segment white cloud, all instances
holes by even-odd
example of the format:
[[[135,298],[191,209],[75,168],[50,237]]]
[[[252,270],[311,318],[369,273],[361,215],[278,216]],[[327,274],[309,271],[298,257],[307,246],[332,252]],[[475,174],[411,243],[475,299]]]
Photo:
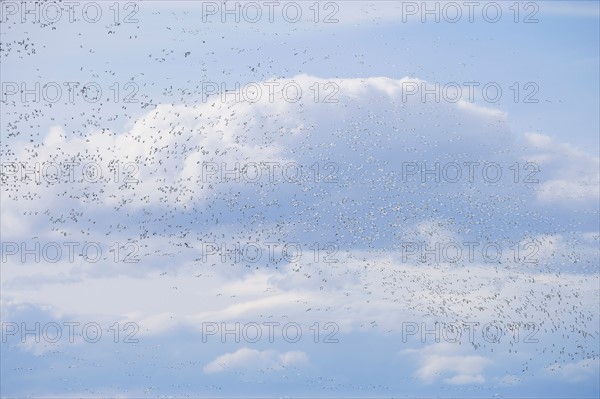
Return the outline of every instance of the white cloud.
[[[540,168],[540,184],[536,189],[539,199],[549,202],[561,202],[569,204],[585,201],[592,201],[597,202],[600,197],[600,158],[589,154],[582,150],[567,143],[562,143],[544,134],[532,132],[528,132],[524,136],[525,145],[531,148],[532,152],[527,155],[527,161],[536,162]]]
[[[485,383],[485,378],[480,374],[475,375],[465,374],[460,374],[450,378],[445,378],[443,381],[448,384],[455,385],[480,384]],[[469,359],[470,360],[460,359],[464,362],[469,361],[473,362],[475,360]]]
[[[173,206],[178,208],[195,203],[201,203],[214,192],[202,180],[202,165],[204,161],[233,164],[250,160],[265,161],[302,161],[288,152],[284,155],[284,149],[297,147],[301,142],[321,146],[323,140],[335,141],[332,132],[321,131],[314,135],[309,128],[302,130],[302,126],[321,126],[327,118],[334,129],[345,129],[346,107],[330,106],[316,107],[307,96],[297,103],[285,102],[280,94],[272,104],[266,95],[257,104],[235,103],[231,96],[229,102],[215,107],[208,103],[190,107],[184,104],[159,106],[134,122],[127,132],[116,134],[98,131],[83,138],[70,138],[58,127],[51,129],[44,139],[44,145],[36,150],[35,162],[76,160],[99,163],[107,180],[108,161],[102,154],[108,154],[122,163],[135,162],[140,166],[135,178],[141,182],[127,187],[115,183],[95,184],[80,182],[74,185],[17,183],[16,192],[2,191],[3,225],[8,228],[15,224],[15,219],[31,205],[18,201],[20,191],[32,192],[48,208],[67,206],[67,202],[58,195],[68,187],[81,194],[78,201],[67,201],[73,206],[84,207],[86,199],[82,194],[91,192],[99,196],[98,205],[110,208],[120,205],[133,209],[148,206]],[[381,101],[382,92],[396,100],[401,81],[379,78],[334,80],[340,87],[340,102],[350,106],[350,113],[368,114],[368,109],[361,111],[363,105],[378,103],[395,112],[389,97]],[[14,161],[32,163],[31,148],[27,142],[14,146]],[[310,93],[309,85],[326,80],[300,75],[291,80],[301,85],[303,92]],[[262,137],[266,129],[282,132],[277,139],[266,143]],[[346,145],[335,150],[341,157],[350,150]],[[412,107],[418,110],[424,107],[413,101]],[[223,108],[228,110],[230,117],[223,117]],[[414,124],[420,124],[419,117],[413,116]],[[58,153],[63,154],[64,159],[57,159]],[[307,112],[299,112],[301,105]],[[278,115],[275,121],[270,115]],[[372,128],[368,122],[364,128]]]
[[[557,377],[567,382],[574,383],[585,381],[593,378],[597,379],[600,365],[600,360],[597,358],[590,358],[586,359],[583,359],[579,361],[570,363],[556,363],[545,368],[546,372],[550,373],[553,377]]]
[[[24,162],[31,168],[31,162],[65,162],[73,159],[83,164],[98,163],[104,176],[99,183],[84,182],[76,166],[76,184],[17,182],[13,189],[2,191],[2,223],[6,228],[15,226],[17,218],[31,207],[32,201],[19,201],[23,193],[57,213],[63,207],[87,208],[90,202],[105,210],[123,207],[132,211],[138,211],[148,206],[181,209],[209,204],[210,199],[231,189],[250,195],[257,185],[234,183],[211,185],[202,169],[203,162],[213,162],[220,167],[225,162],[230,169],[237,163],[262,162],[297,163],[307,168],[315,162],[336,161],[340,172],[349,181],[401,169],[399,155],[408,160],[431,163],[446,159],[457,162],[478,160],[506,162],[506,169],[518,159],[537,161],[543,168],[537,188],[538,198],[548,201],[598,200],[600,159],[581,150],[538,133],[529,133],[523,136],[509,131],[506,113],[500,110],[461,100],[457,103],[422,103],[420,94],[405,97],[406,84],[423,85],[426,81],[407,77],[397,80],[384,77],[357,79],[325,79],[303,74],[289,79],[279,79],[274,99],[270,99],[265,90],[257,103],[237,102],[232,95],[213,106],[212,100],[192,106],[185,104],[163,104],[137,119],[123,133],[99,130],[84,137],[70,137],[59,127],[52,128],[42,140],[45,145],[39,146],[24,142],[13,146],[14,157],[2,160]],[[336,103],[314,102],[314,84],[335,84],[340,89],[335,94]],[[301,88],[303,95],[298,102],[286,101],[279,88],[291,82]],[[109,165],[110,160],[119,160],[121,180],[117,184]],[[37,227],[24,225],[14,230],[14,234],[23,234]],[[139,182],[123,185],[123,181],[131,171]],[[139,168],[133,171],[124,165],[129,162],[135,162]],[[519,158],[511,159],[499,153],[516,154]],[[528,149],[523,153],[516,143],[521,143]],[[64,193],[70,190],[71,198],[65,198]],[[9,176],[10,185],[14,184],[14,176]],[[280,199],[288,198],[283,191]],[[30,156],[35,147],[35,159]]]
[[[309,326],[316,321],[338,320],[342,332],[357,330],[375,319],[380,328],[399,333],[402,321],[437,317],[452,320],[522,319],[515,309],[526,312],[531,318],[562,326],[574,321],[570,311],[574,305],[591,320],[578,323],[585,334],[593,332],[598,277],[567,272],[557,276],[507,260],[498,266],[483,263],[408,266],[393,249],[370,252],[350,247],[340,251],[338,264],[318,264],[310,259],[311,250],[301,262],[257,269],[199,262],[199,239],[250,235],[260,225],[253,239],[279,225],[304,239],[326,236],[328,224],[315,222],[320,215],[336,212],[343,218],[345,209],[332,207],[344,200],[355,205],[349,227],[338,225],[329,232],[351,235],[373,224],[373,234],[404,234],[427,240],[451,240],[462,235],[446,216],[426,214],[425,209],[445,210],[432,202],[431,191],[405,184],[390,185],[380,171],[397,172],[403,159],[433,162],[457,155],[462,160],[536,159],[542,168],[544,181],[577,182],[594,174],[580,174],[597,166],[598,159],[578,149],[538,133],[522,135],[510,131],[505,114],[491,108],[453,104],[424,104],[416,99],[402,101],[402,84],[410,78],[320,79],[305,74],[293,78],[308,94],[313,83],[335,82],[340,88],[337,105],[316,104],[309,95],[294,104],[277,97],[273,104],[266,97],[256,104],[228,102],[214,106],[210,103],[190,107],[185,104],[163,105],[139,118],[124,132],[113,134],[97,131],[84,138],[69,138],[57,128],[48,133],[44,145],[37,150],[39,160],[54,160],[61,150],[69,157],[88,153],[98,158],[106,153],[122,161],[140,160],[139,184],[128,190],[108,185],[83,185],[101,199],[91,207],[84,197],[72,199],[58,196],[70,187],[23,185],[22,190],[35,193],[34,201],[23,201],[2,189],[2,222],[11,225],[34,205],[60,218],[72,209],[91,213],[99,223],[116,219],[113,208],[117,203],[127,211],[116,214],[130,231],[92,229],[88,239],[124,241],[141,236],[130,213],[145,212],[153,218],[170,216],[157,222],[160,230],[142,241],[148,254],[139,265],[109,264],[21,264],[16,257],[2,267],[3,298],[38,305],[50,305],[68,315],[98,314],[118,320],[128,317],[140,322],[140,334],[156,334],[182,325],[198,330],[200,322],[290,320]],[[201,188],[199,161],[232,162],[266,159],[313,164],[316,159],[334,159],[345,174],[341,184],[289,188],[307,199],[289,224],[291,212],[283,212],[287,218],[273,218],[273,206],[253,210],[268,200],[287,205],[290,197],[285,189],[265,192],[234,183]],[[181,239],[183,220],[173,221],[175,231],[160,232],[171,222],[163,222],[187,206],[193,205],[195,215],[205,216],[213,211],[206,206],[224,202],[238,192],[251,201],[253,212],[234,222],[234,227],[220,224],[194,232],[196,225],[190,223],[190,236]],[[459,372],[445,377],[448,384],[478,383],[483,377],[484,359],[443,357],[422,367],[421,376],[426,379],[445,371],[453,360],[466,364]],[[569,245],[556,234],[556,225],[549,225],[552,233],[542,240],[540,256],[547,267],[556,252],[564,252]],[[61,223],[42,238],[81,237],[81,229],[77,223]],[[380,225],[371,200],[381,201],[381,213],[399,209],[394,226]],[[475,211],[488,196],[474,189],[469,200]],[[50,224],[24,227],[20,234],[37,234]],[[490,209],[506,206],[507,220],[515,215],[511,206],[491,200]],[[18,158],[28,158],[28,143],[14,147]],[[408,205],[418,208],[412,221],[401,220]],[[539,191],[542,198],[556,198],[557,190]],[[533,195],[511,192],[529,203]],[[193,248],[176,247],[186,239]],[[562,293],[561,305],[552,300]],[[179,190],[163,190],[168,184]],[[586,252],[598,240],[586,244]],[[398,303],[407,305],[398,313]],[[357,180],[373,186],[356,185]],[[237,356],[257,356],[254,352]]]
[[[290,367],[299,367],[308,365],[308,357],[305,352],[297,351],[280,352],[275,350],[267,350],[263,351],[247,348],[242,348],[234,352],[225,354],[218,357],[209,363],[203,368],[203,372],[207,374],[216,373],[240,369],[251,370],[261,370],[266,371],[281,370]]]
[[[90,276],[70,281],[40,281],[35,286],[23,284],[31,279],[27,273],[36,274],[48,267],[41,265],[20,271],[18,280],[14,274],[3,270],[3,304],[5,312],[16,314],[23,304],[52,307],[55,313],[81,318],[87,315],[103,315],[104,319],[139,322],[141,334],[155,334],[181,326],[188,326],[199,331],[202,322],[295,321],[307,327],[316,321],[337,321],[342,331],[358,329],[360,325],[376,320],[381,329],[400,332],[402,321],[413,320],[421,321],[433,317],[444,321],[469,320],[483,323],[499,318],[508,322],[523,319],[514,309],[524,309],[532,320],[545,320],[556,325],[570,325],[576,317],[568,310],[574,307],[587,316],[577,323],[581,331],[593,334],[596,315],[598,277],[565,272],[555,275],[516,263],[499,268],[483,264],[473,264],[463,267],[444,264],[437,266],[428,264],[408,265],[399,261],[400,254],[390,252],[381,255],[353,253],[341,263],[333,266],[298,263],[275,270],[263,269],[247,271],[244,267],[221,266],[217,267],[199,263],[183,266],[163,276],[159,276],[160,270],[148,271],[144,277],[108,276],[101,278]],[[541,259],[547,263],[548,253],[541,240]],[[397,311],[398,302],[405,304],[405,312]],[[433,290],[450,284],[451,289]],[[554,300],[558,295],[562,296],[560,304]],[[201,311],[197,303],[203,303]]]
[[[483,374],[486,367],[493,362],[489,359],[478,355],[461,355],[457,353],[457,346],[450,344],[445,343],[439,344],[431,345],[419,350],[406,350],[405,353],[418,355],[419,368],[416,372],[416,376],[425,383],[433,383],[442,379],[444,383],[455,385],[478,384],[484,383],[485,379]]]

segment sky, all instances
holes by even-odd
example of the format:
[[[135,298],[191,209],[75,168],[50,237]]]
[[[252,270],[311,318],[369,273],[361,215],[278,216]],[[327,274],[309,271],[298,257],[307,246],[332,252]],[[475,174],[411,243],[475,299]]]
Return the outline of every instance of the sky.
[[[341,1],[236,1],[29,2],[4,1],[0,4],[1,164],[0,229],[1,397],[295,397],[318,398],[351,397],[599,397],[599,257],[600,160],[599,85],[600,7],[595,1],[481,2]]]

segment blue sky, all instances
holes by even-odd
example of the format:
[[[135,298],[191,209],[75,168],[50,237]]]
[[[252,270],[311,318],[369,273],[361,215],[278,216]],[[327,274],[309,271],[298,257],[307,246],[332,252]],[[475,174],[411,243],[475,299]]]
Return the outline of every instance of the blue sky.
[[[440,9],[458,4],[464,14],[458,23],[421,21],[421,9],[411,16],[402,14],[418,2],[300,2],[304,18],[292,24],[276,12],[274,21],[221,21],[219,2],[118,2],[120,22],[132,10],[137,22],[115,24],[110,3],[80,3],[70,23],[66,14],[56,23],[21,22],[19,2],[3,2],[0,29],[2,45],[1,190],[2,292],[1,397],[598,397],[599,275],[599,11],[598,2],[502,2],[502,16],[496,24],[485,20],[478,7],[471,24],[463,2],[427,3]],[[47,101],[50,91],[21,97],[20,88],[48,87],[49,81],[64,89],[56,102]],[[90,82],[103,91],[98,103],[85,100],[80,88]],[[480,91],[486,85],[502,89],[500,100],[492,102]],[[103,10],[96,24],[83,18],[80,7]],[[434,89],[445,88],[437,102],[415,90]],[[315,4],[321,18],[331,12],[337,23],[313,22]],[[241,8],[253,4],[268,13],[266,2],[238,2]],[[522,23],[528,12],[534,12],[537,23]],[[231,92],[205,95],[215,85]],[[66,88],[79,82],[71,102]],[[257,325],[262,330],[256,341],[249,335]],[[263,95],[250,101],[257,86]],[[262,168],[259,179],[247,174]],[[515,23],[514,4],[521,10]]]

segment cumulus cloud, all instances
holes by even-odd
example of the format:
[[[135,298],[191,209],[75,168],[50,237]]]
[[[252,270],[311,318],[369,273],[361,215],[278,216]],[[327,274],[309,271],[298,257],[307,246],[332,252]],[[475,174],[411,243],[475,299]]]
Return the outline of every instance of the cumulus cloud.
[[[256,370],[270,371],[277,370],[281,370],[288,367],[299,367],[308,365],[308,357],[305,352],[297,351],[280,352],[275,350],[267,350],[263,351],[247,348],[242,348],[234,352],[225,354],[218,357],[203,367],[203,372],[207,374],[217,373],[239,369]]]
[[[593,378],[597,378],[599,372],[600,362],[599,358],[589,358],[574,362],[559,364],[553,364],[545,368],[546,372],[556,378],[556,377],[571,383],[575,383],[585,381]]]
[[[593,201],[597,202],[600,197],[600,158],[589,154],[567,143],[562,143],[544,134],[529,132],[524,137],[526,145],[531,148],[531,152],[528,156],[530,160],[539,164],[544,170],[545,179],[541,183],[537,189],[538,196],[541,200],[549,202],[559,202],[570,204],[585,201]]]
[[[349,234],[337,236],[350,244],[384,242],[394,232],[380,227],[395,222],[394,216],[399,213],[417,223],[421,217],[433,217],[429,202],[439,194],[476,213],[505,214],[520,209],[526,213],[533,201],[575,203],[598,199],[598,158],[570,145],[537,133],[521,134],[510,130],[506,114],[496,109],[469,102],[423,102],[421,96],[410,91],[428,82],[414,78],[325,79],[307,75],[299,75],[289,79],[272,80],[281,88],[290,85],[299,89],[303,96],[293,101],[279,88],[272,99],[265,90],[257,102],[239,101],[232,95],[221,101],[219,95],[191,106],[185,103],[163,104],[141,116],[122,131],[100,129],[80,137],[70,137],[59,127],[52,128],[40,143],[15,142],[11,155],[3,158],[4,163],[21,162],[31,169],[34,162],[45,164],[75,162],[74,179],[55,183],[42,176],[40,183],[20,180],[21,175],[5,168],[6,190],[2,191],[2,228],[17,237],[32,236],[49,222],[55,223],[78,212],[77,220],[94,217],[99,223],[86,228],[104,229],[103,216],[118,212],[128,219],[125,228],[131,229],[151,209],[154,215],[211,209],[213,213],[237,208],[247,211],[251,205],[255,215],[267,224],[275,224],[290,213],[283,209],[274,213],[272,204],[282,205],[295,197],[294,206],[306,211],[293,213],[304,231],[315,230],[317,220],[326,221],[323,233],[334,234],[326,225],[342,226]],[[521,170],[521,181],[532,173],[539,182],[531,185],[514,183],[511,168],[516,161],[522,170],[527,162],[538,163],[542,171]],[[493,185],[481,179],[485,163],[497,163],[502,169],[501,180]],[[314,84],[335,86],[335,102],[314,101]],[[74,236],[81,230],[77,224],[61,223],[50,234],[56,236]],[[44,204],[37,222],[16,222],[33,204]],[[510,201],[495,200],[493,205],[484,205],[490,194],[499,196],[499,188],[511,189]],[[90,178],[82,168],[91,163],[98,164],[103,175]],[[449,183],[444,173],[455,174],[456,164],[461,169],[458,183]],[[313,181],[317,162],[321,179],[318,184]],[[300,167],[300,179],[287,179]],[[394,207],[401,192],[403,209]],[[323,177],[333,175],[334,183],[323,182]],[[260,174],[258,181],[247,181],[248,176]],[[494,217],[496,224],[506,223],[504,218]],[[342,213],[355,213],[356,217],[347,219]],[[232,223],[223,215],[220,225]],[[329,212],[319,211],[326,202]],[[466,164],[477,164],[472,172]],[[459,194],[468,190],[470,197]],[[270,170],[268,164],[279,164]]]
[[[378,326],[398,335],[403,321],[436,318],[447,320],[522,320],[522,311],[549,330],[566,329],[577,323],[579,336],[588,339],[595,334],[597,278],[572,269],[550,274],[575,256],[590,266],[597,257],[595,233],[591,229],[565,237],[566,224],[538,216],[539,204],[558,198],[560,190],[549,188],[553,181],[598,183],[591,170],[599,160],[574,147],[537,133],[521,134],[510,129],[506,113],[476,104],[423,103],[418,96],[402,97],[407,83],[424,83],[410,78],[321,79],[304,74],[278,83],[293,82],[312,95],[310,85],[332,83],[338,86],[337,103],[316,103],[310,94],[290,103],[279,94],[271,101],[266,95],[255,103],[214,100],[192,106],[182,103],[160,105],[120,131],[95,130],[84,137],[70,137],[59,128],[52,129],[36,151],[38,161],[79,160],[107,164],[106,156],[140,164],[132,184],[110,181],[111,172],[94,184],[80,177],[76,183],[38,185],[11,180],[2,194],[2,228],[13,241],[34,237],[40,240],[96,240],[107,250],[102,262],[60,262],[51,265],[28,261],[25,268],[17,254],[2,266],[3,297],[15,302],[51,306],[69,315],[101,314],[104,318],[137,320],[141,335],[149,336],[182,327],[198,332],[202,322],[292,320],[306,326],[335,319],[343,333],[356,331],[375,321]],[[409,264],[402,259],[402,240],[435,242],[502,239],[525,245],[524,234],[537,240],[540,263],[531,267],[515,260],[507,243],[503,258],[494,264],[475,262]],[[241,163],[265,161],[313,166],[316,162],[336,163],[336,183],[305,181],[293,183],[219,181],[219,173],[204,181],[201,163]],[[417,373],[420,380],[459,385],[485,383],[487,357],[429,350]],[[216,241],[234,249],[235,242],[270,242],[296,242],[305,250],[302,260],[271,262],[265,254],[260,262],[232,265],[217,255],[204,262],[202,243]],[[421,174],[402,176],[404,162],[434,170],[436,163],[497,162],[506,172],[501,183],[487,184],[478,168],[474,182],[464,179],[456,184],[434,179],[423,182]],[[246,349],[223,355],[205,366],[206,373],[215,373],[249,363],[272,369],[303,363],[301,354]],[[540,185],[515,185],[509,168],[515,162],[535,161],[542,168]],[[112,244],[131,240],[139,246],[140,264],[110,263]],[[317,241],[337,243],[337,263],[316,262],[311,246]],[[25,142],[14,146],[14,160],[27,160],[33,149]],[[39,208],[35,222],[12,228],[34,205]],[[586,316],[578,321],[570,311],[574,306]],[[587,190],[580,198],[595,198]]]
[[[486,367],[493,362],[489,358],[477,355],[463,355],[457,354],[457,349],[456,345],[446,344],[431,345],[419,350],[405,350],[404,353],[417,355],[419,359],[419,367],[415,375],[421,380],[427,383],[433,383],[442,379],[445,383],[454,385],[481,384],[485,382],[484,372]]]

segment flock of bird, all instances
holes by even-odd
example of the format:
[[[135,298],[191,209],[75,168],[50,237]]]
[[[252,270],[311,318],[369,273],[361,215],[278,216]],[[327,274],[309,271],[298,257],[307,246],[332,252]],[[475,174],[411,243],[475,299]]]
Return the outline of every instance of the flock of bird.
[[[506,257],[494,264],[409,264],[398,261],[402,243],[430,239],[443,230],[467,240],[503,242],[507,255],[513,238],[534,240],[540,248],[551,247],[555,235],[570,236],[582,217],[574,212],[566,224],[553,208],[532,208],[533,189],[504,182],[493,187],[478,183],[439,184],[402,181],[402,161],[425,160],[433,162],[473,160],[470,150],[488,155],[489,161],[520,152],[506,148],[507,127],[500,120],[468,127],[451,107],[405,104],[369,86],[357,97],[352,86],[341,78],[338,104],[316,103],[305,98],[295,104],[278,99],[274,104],[223,101],[217,96],[205,99],[201,82],[227,80],[234,69],[215,58],[215,47],[201,30],[178,32],[175,26],[164,28],[166,47],[141,56],[135,46],[145,47],[139,27],[121,24],[96,28],[112,47],[125,40],[131,55],[117,52],[141,69],[119,83],[136,83],[135,103],[113,102],[110,86],[120,78],[123,60],[98,58],[98,38],[87,42],[85,31],[73,37],[67,45],[77,56],[63,66],[80,80],[101,82],[105,93],[97,103],[86,103],[80,90],[76,95],[76,103],[22,102],[18,95],[2,100],[2,215],[10,213],[28,229],[22,237],[3,222],[2,241],[26,241],[39,237],[76,241],[124,239],[140,248],[137,272],[148,278],[166,278],[182,271],[183,265],[196,265],[190,276],[200,279],[233,265],[242,274],[265,270],[294,272],[310,285],[312,298],[299,305],[321,318],[348,318],[361,308],[385,318],[386,311],[410,311],[426,320],[497,320],[537,324],[543,342],[532,347],[523,361],[523,375],[535,375],[529,364],[542,354],[563,363],[598,357],[598,313],[589,281],[597,280],[597,254],[556,251],[533,266],[518,264]],[[39,36],[57,34],[57,26],[4,24],[0,60],[16,75],[17,62],[38,64],[31,82],[53,80],[39,62],[59,47]],[[305,256],[292,265],[281,255],[255,263],[221,260],[220,254],[203,261],[203,243],[224,243],[230,248],[245,243],[299,243]],[[214,176],[206,180],[202,169],[205,162],[233,169],[235,163],[270,162],[302,164],[304,176],[295,183],[269,178],[265,168],[260,182],[237,182]],[[65,168],[59,184],[42,177],[39,182],[9,171],[8,162],[27,168],[50,162],[99,165],[102,175],[96,182],[86,181],[82,167],[75,167],[75,179],[68,182]],[[247,65],[244,77],[262,80],[274,75],[277,62],[262,46],[248,48],[230,47],[230,57],[241,61],[250,52],[264,53],[264,61]],[[379,330],[392,337],[400,333],[400,327],[389,320],[366,318],[355,323],[355,330]],[[313,244],[336,243],[335,263],[316,262],[313,257]],[[341,389],[339,382],[310,377],[305,384]],[[294,49],[288,56],[315,63],[307,49]],[[473,131],[485,125],[491,133],[483,141],[472,138]],[[342,299],[321,307],[319,296],[339,295]],[[325,164],[333,165],[332,182],[323,182]],[[500,350],[482,341],[473,344],[474,350]],[[244,295],[226,295],[228,301],[243,303]],[[437,221],[423,231],[416,227],[425,221]],[[518,345],[511,342],[506,350],[516,354]],[[274,78],[283,83],[292,76],[283,74]],[[266,296],[282,291],[282,287],[272,287]],[[193,79],[181,78],[190,71],[198,73]],[[315,165],[320,168],[319,182],[315,176]],[[211,35],[218,45],[224,37]],[[359,284],[339,283],[347,278]],[[554,285],[564,280],[574,285]],[[197,367],[184,362],[177,367]]]

